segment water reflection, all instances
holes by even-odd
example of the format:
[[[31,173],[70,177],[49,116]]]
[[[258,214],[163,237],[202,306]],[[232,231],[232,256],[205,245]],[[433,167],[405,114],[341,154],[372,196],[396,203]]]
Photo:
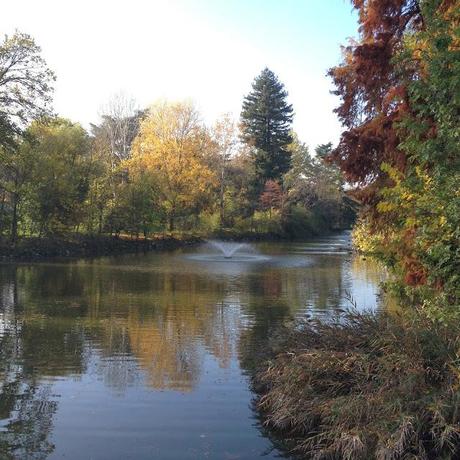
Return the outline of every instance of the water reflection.
[[[310,311],[326,312],[346,306],[345,292],[350,291],[359,304],[373,307],[381,271],[370,263],[352,257],[341,248],[348,239],[337,238],[308,244],[262,244],[256,249],[268,257],[259,263],[201,264],[190,257],[195,251],[103,258],[98,260],[0,267],[0,458],[54,458],[64,455],[68,458],[78,458],[79,446],[83,439],[94,459],[128,457],[128,449],[135,458],[203,458],[256,458],[270,447],[269,440],[260,437],[248,406],[251,398],[244,373],[277,325],[286,318]],[[95,407],[105,416],[98,419]]]

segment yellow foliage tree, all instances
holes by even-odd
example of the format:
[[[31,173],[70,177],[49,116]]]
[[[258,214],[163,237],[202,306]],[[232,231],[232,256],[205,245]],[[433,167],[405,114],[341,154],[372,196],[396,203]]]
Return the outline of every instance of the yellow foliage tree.
[[[140,131],[133,143],[132,150],[132,158],[127,162],[130,176],[134,178],[142,173],[148,173],[153,175],[156,181],[160,198],[168,219],[169,231],[175,230],[176,218],[184,216],[197,214],[208,206],[216,184],[216,177],[207,164],[206,158],[210,150],[215,148],[205,128],[201,122],[198,112],[191,103],[185,102],[170,103],[162,102],[151,107],[147,116],[141,124]]]

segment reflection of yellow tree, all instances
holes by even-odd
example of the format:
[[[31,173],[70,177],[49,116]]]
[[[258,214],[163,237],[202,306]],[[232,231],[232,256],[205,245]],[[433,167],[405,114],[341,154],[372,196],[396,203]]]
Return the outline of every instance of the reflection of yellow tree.
[[[166,270],[153,276],[136,273],[136,277],[142,279],[138,293],[134,281],[130,285],[130,290],[123,289],[124,283],[129,283],[129,275],[125,272],[119,274],[125,278],[117,280],[118,272],[111,274],[115,287],[112,293],[100,287],[107,284],[104,278],[93,273],[87,284],[90,308],[85,319],[96,337],[102,354],[108,358],[104,368],[104,377],[111,386],[121,389],[129,384],[133,363],[129,356],[134,355],[142,368],[146,370],[151,387],[186,391],[191,389],[198,378],[204,353],[208,350],[218,361],[220,366],[227,367],[234,351],[235,335],[238,330],[239,313],[221,301],[224,291],[222,283],[215,280],[198,277],[194,274],[183,274],[179,276]]]
[[[234,354],[235,336],[238,332],[239,310],[223,301],[225,293],[225,281],[212,278],[198,276],[194,273],[177,273],[166,265],[163,270],[152,275],[150,271],[122,270],[102,264],[87,262],[63,266],[20,267],[19,271],[23,284],[28,286],[23,292],[29,316],[33,313],[40,319],[43,313],[51,330],[47,335],[54,347],[44,346],[39,355],[49,355],[48,351],[59,350],[55,355],[58,362],[69,348],[69,356],[65,356],[63,367],[80,371],[77,363],[72,363],[72,346],[79,350],[86,339],[90,338],[93,348],[104,357],[103,365],[98,368],[107,384],[122,391],[135,380],[136,364],[147,370],[150,385],[156,388],[172,388],[185,391],[192,388],[198,377],[205,352],[213,355],[221,367],[228,367]],[[46,279],[53,279],[67,287],[67,296],[59,289],[53,289]],[[72,337],[81,334],[76,342],[62,345],[66,334]],[[83,328],[74,328],[77,324]]]
[[[131,349],[138,359],[141,365],[147,372],[149,385],[155,388],[165,388],[185,391],[190,390],[197,379],[200,367],[199,363],[200,357],[196,346],[193,346],[194,332],[197,323],[193,322],[185,327],[184,323],[174,315],[170,315],[163,321],[159,322],[152,318],[143,321],[138,311],[132,310],[128,317],[128,326]]]
[[[375,285],[379,285],[383,281],[385,274],[385,267],[374,259],[359,256],[355,256],[352,260],[352,271],[355,278],[364,280]]]
[[[171,388],[183,391],[191,389],[198,378],[203,354],[206,348],[218,359],[221,365],[228,366],[232,352],[232,331],[237,330],[226,313],[226,307],[217,305],[217,294],[211,299],[208,293],[220,291],[215,289],[205,289],[197,284],[197,279],[192,276],[181,277],[180,284],[175,276],[164,275],[162,294],[158,305],[152,305],[150,311],[137,308],[130,309],[127,319],[131,351],[137,356],[142,367],[147,370],[150,385],[156,388]]]

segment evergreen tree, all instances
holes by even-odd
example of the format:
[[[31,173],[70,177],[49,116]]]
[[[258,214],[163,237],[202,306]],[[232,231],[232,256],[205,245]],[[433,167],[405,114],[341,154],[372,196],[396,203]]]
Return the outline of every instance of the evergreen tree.
[[[293,141],[290,132],[293,115],[292,105],[288,104],[286,100],[287,94],[283,85],[271,70],[266,67],[253,82],[252,90],[244,99],[241,115],[243,140],[254,148],[253,155],[256,171],[257,188],[261,190],[267,180],[281,180],[283,175],[290,169],[291,155],[287,146]]]

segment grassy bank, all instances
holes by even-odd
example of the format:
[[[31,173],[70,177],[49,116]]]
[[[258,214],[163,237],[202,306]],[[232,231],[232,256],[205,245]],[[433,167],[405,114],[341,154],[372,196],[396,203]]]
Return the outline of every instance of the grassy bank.
[[[180,247],[199,243],[201,239],[194,236],[159,236],[155,238],[141,239],[134,239],[126,237],[78,235],[71,235],[63,237],[35,238],[21,238],[13,247],[7,242],[0,242],[0,260],[7,261],[12,260],[29,261],[54,258],[92,257],[117,254],[143,252],[154,250],[172,249]]]
[[[308,321],[283,329],[266,354],[264,364],[254,370],[253,379],[254,388],[259,395],[256,405],[265,425],[277,439],[282,438],[284,448],[302,458],[323,459],[460,459],[460,373],[458,358],[460,328],[457,321],[448,324],[434,323],[420,313],[402,316],[391,316],[387,314],[370,314],[348,313],[343,317],[328,322]]]

